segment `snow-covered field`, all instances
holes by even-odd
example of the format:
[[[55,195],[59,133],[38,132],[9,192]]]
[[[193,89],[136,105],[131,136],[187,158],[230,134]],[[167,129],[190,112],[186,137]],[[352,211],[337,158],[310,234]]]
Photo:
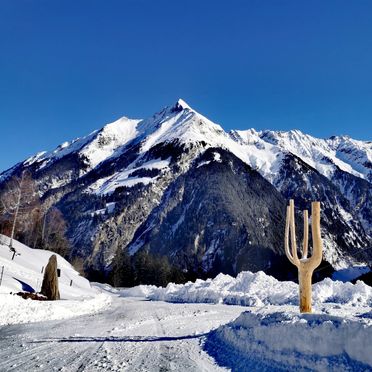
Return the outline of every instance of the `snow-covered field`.
[[[39,291],[42,277],[41,267],[46,265],[51,252],[31,249],[17,242],[16,249],[20,254],[12,262],[9,247],[0,244],[0,269],[4,266],[4,275],[0,290],[0,371],[49,371],[53,370],[76,371],[206,371],[296,371],[300,370],[335,371],[361,371],[372,370],[372,288],[359,281],[355,285],[327,279],[313,286],[313,314],[298,314],[298,286],[292,282],[281,282],[263,273],[242,272],[236,278],[220,274],[215,279],[180,285],[170,284],[165,288],[150,286],[140,286],[128,289],[120,289],[97,283],[92,285],[75,271],[68,262],[58,256],[58,265],[61,270],[60,285],[62,301],[41,302],[23,299],[9,293],[19,291],[26,284]]]
[[[17,293],[27,286],[36,291],[40,291],[43,277],[42,268],[46,266],[50,256],[54,253],[44,250],[32,249],[16,241],[14,243],[17,253],[13,261],[12,254],[9,250],[7,237],[0,235],[0,277],[3,268],[3,276],[0,288],[0,325],[31,322],[55,319],[62,319],[84,314],[93,313],[101,310],[110,305],[111,297],[101,293],[96,288],[92,288],[88,280],[80,276],[66,260],[57,254],[58,268],[62,269],[59,281],[59,288],[62,301],[41,301],[25,300],[20,297],[9,293]]]
[[[0,327],[0,371],[24,372],[41,371],[119,371],[138,372],[167,371],[226,371],[226,369],[218,365],[208,351],[203,349],[204,340],[210,331],[237,318],[244,308],[236,306],[201,304],[175,304],[158,301],[148,301],[138,298],[124,298],[115,296],[109,309],[94,315],[87,315],[69,319]]]

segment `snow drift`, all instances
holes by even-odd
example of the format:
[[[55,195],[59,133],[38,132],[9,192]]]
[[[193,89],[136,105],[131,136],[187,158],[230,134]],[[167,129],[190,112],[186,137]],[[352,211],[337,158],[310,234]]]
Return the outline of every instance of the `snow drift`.
[[[281,282],[261,271],[256,273],[248,272],[242,272],[235,278],[228,275],[220,274],[213,279],[201,280],[199,279],[194,282],[189,282],[183,285],[171,283],[165,288],[150,286],[140,286],[120,291],[123,296],[146,297],[153,300],[161,300],[171,302],[190,302],[221,303],[233,305],[252,306],[298,304],[298,284],[289,281]],[[332,302],[343,304],[363,306],[372,306],[372,288],[360,281],[355,284],[333,281],[328,278],[313,285],[313,303],[318,304]]]
[[[205,345],[219,362],[234,369],[237,362],[248,368],[252,366],[256,370],[267,367],[276,370],[315,370],[319,371],[340,370],[368,370],[368,366],[372,366],[372,355],[368,346],[372,337],[372,322],[368,314],[362,314],[358,319],[339,317],[326,314],[300,314],[290,311],[280,311],[269,313],[244,312],[234,321],[217,329],[209,335]]]

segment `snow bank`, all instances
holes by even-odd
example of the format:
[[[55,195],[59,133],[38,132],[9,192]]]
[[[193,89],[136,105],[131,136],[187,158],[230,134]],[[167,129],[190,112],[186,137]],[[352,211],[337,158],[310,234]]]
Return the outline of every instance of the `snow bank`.
[[[339,281],[333,281],[327,278],[313,286],[313,298],[315,303],[335,302],[334,303],[362,306],[372,306],[372,288],[361,281],[359,281],[355,284],[348,282],[344,283]]]
[[[161,300],[173,302],[194,302],[221,303],[248,306],[258,306],[267,303],[282,304],[296,301],[296,284],[292,282],[285,282],[285,285],[274,278],[262,272],[255,273],[247,272],[242,272],[235,278],[228,275],[220,274],[215,279],[202,280],[198,279],[195,283],[189,282],[183,285],[179,285],[171,283],[165,288],[154,288],[148,296],[151,299]]]
[[[25,300],[16,295],[4,294],[0,294],[0,326],[3,325],[25,323],[49,320],[55,320],[64,319],[87,314],[94,313],[101,311],[109,306],[111,302],[111,297],[105,294],[99,294],[92,298],[80,301],[76,300],[56,301],[43,301]]]
[[[264,360],[270,363],[271,369],[297,370],[301,369],[322,370],[366,370],[366,365],[372,366],[372,354],[369,346],[372,339],[372,320],[367,318],[349,319],[323,314],[299,314],[286,311],[280,311],[271,313],[264,313],[244,312],[234,321],[219,328],[211,334],[206,343],[206,349],[219,350],[218,358],[225,359],[225,364],[233,368],[234,362],[227,350],[235,350],[237,354],[246,358],[254,365]]]
[[[298,304],[298,284],[291,282],[281,282],[261,271],[256,273],[248,272],[242,272],[235,278],[228,275],[220,274],[216,278],[205,280],[196,280],[196,283],[190,282],[183,285],[171,283],[165,288],[150,286],[143,286],[137,287],[127,290],[121,291],[121,295],[126,296],[133,296],[146,297],[153,300],[161,300],[171,302],[188,302],[221,303],[235,305],[250,306]],[[326,279],[321,282],[317,283],[313,286],[313,299],[314,303],[318,303],[335,302],[343,304],[363,306],[372,306],[372,288],[359,281],[355,284],[338,282],[330,279]]]
[[[58,268],[62,270],[59,282],[61,301],[41,301],[25,300],[18,296],[12,294],[23,290],[27,287],[29,291],[40,291],[43,277],[42,268],[46,266],[50,257],[54,253],[46,250],[33,249],[14,240],[14,244],[17,254],[12,261],[12,254],[9,250],[7,237],[0,235],[0,277],[4,267],[2,282],[0,286],[0,325],[33,322],[37,321],[61,319],[97,312],[109,306],[112,298],[107,294],[101,293],[100,289],[91,286],[89,281],[81,275],[64,259],[56,253]]]
[[[140,285],[135,287],[123,289],[120,290],[120,296],[125,297],[149,297],[153,295],[151,294],[159,288],[153,285]]]

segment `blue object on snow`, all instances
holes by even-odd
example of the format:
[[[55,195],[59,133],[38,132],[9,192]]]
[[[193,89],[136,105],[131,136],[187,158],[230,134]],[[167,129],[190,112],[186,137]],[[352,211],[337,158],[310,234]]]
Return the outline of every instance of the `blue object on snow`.
[[[35,293],[35,290],[28,284],[18,279],[13,277],[13,279],[14,279],[20,283],[21,283],[22,287],[22,290],[27,292],[34,293]]]

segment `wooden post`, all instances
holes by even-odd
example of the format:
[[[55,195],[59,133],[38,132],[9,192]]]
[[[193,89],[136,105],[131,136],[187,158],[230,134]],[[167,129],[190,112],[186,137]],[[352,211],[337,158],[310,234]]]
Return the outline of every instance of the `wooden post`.
[[[300,313],[312,313],[312,276],[315,269],[320,265],[322,258],[322,243],[320,231],[320,202],[312,202],[312,230],[313,252],[312,256],[308,259],[308,211],[304,210],[304,234],[302,252],[302,258],[299,260],[298,255],[296,241],[294,204],[294,200],[290,200],[290,204],[287,207],[285,233],[285,252],[290,262],[298,268],[299,284]],[[291,252],[289,248],[289,237],[291,241]]]
[[[4,270],[4,266],[2,266],[1,274],[0,279],[0,285],[1,287],[3,276]]]

